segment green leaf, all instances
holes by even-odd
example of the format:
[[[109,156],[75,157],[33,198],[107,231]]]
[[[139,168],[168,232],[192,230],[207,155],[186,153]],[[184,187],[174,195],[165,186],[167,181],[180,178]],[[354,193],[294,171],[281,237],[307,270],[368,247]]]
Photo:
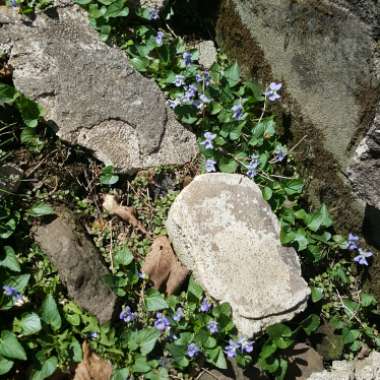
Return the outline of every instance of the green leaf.
[[[302,323],[302,327],[303,329],[309,337],[314,331],[316,331],[317,330],[320,324],[320,319],[317,315],[313,314],[310,314]]]
[[[269,339],[263,346],[260,353],[260,358],[261,358],[265,359],[271,357],[277,350],[277,345],[273,343],[273,341]]]
[[[293,179],[291,180],[283,181],[283,188],[285,191],[287,195],[301,194],[303,190],[304,185],[302,180],[300,179]]]
[[[319,211],[313,214],[310,219],[307,225],[309,229],[310,229],[315,232],[318,231],[321,226],[327,227],[331,226],[333,222],[329,215],[328,211],[325,205],[322,205]]]
[[[122,249],[118,250],[116,254],[115,255],[114,260],[116,265],[121,265],[128,266],[134,260],[134,256],[133,255],[127,247],[123,247]]]
[[[149,65],[149,60],[146,58],[139,57],[135,57],[131,59],[130,60],[130,61],[132,65],[137,71],[141,72],[145,72],[147,68]]]
[[[39,317],[36,313],[32,312],[24,314],[20,320],[16,319],[14,321],[14,330],[20,333],[24,336],[27,336],[32,335],[40,331],[41,329],[41,322]]]
[[[7,330],[3,330],[1,334],[0,341],[0,355],[6,358],[10,359],[27,360],[27,357],[24,349],[18,340],[15,334]]]
[[[361,299],[361,305],[365,307],[368,307],[372,305],[374,306],[377,304],[377,300],[376,299],[373,295],[365,293],[361,293],[360,297]]]
[[[128,368],[124,368],[122,369],[117,369],[113,370],[112,376],[111,380],[126,380],[129,376],[129,370]]]
[[[106,17],[123,17],[128,15],[129,11],[127,7],[125,7],[125,0],[117,0],[107,7],[107,11],[105,14]]]
[[[227,369],[227,364],[223,350],[220,346],[215,348],[206,350],[206,355],[207,361],[215,366],[220,369]]]
[[[56,302],[53,297],[52,294],[48,294],[44,301],[43,302],[41,310],[41,318],[46,324],[50,325],[53,329],[54,330],[59,330],[61,326],[61,316],[60,316]]]
[[[72,360],[75,362],[79,363],[81,362],[83,358],[81,345],[80,344],[77,339],[73,337],[69,347],[72,351]]]
[[[150,371],[151,369],[151,367],[147,361],[145,357],[139,357],[135,362],[132,369],[134,373],[135,372],[140,373],[145,373]]]
[[[44,113],[42,107],[35,102],[29,99],[23,95],[20,95],[16,100],[16,105],[26,126],[30,128],[35,128],[38,124],[39,119],[43,116]]]
[[[39,202],[32,206],[27,212],[28,215],[32,217],[38,217],[55,214],[55,212],[52,207],[48,204],[47,203]]]
[[[119,176],[115,175],[113,166],[109,165],[103,168],[100,176],[100,180],[101,184],[106,185],[112,185],[118,182],[119,178]]]
[[[12,104],[14,101],[17,95],[17,93],[16,89],[12,86],[2,83],[0,83],[0,105],[7,104]]]
[[[75,4],[76,3],[80,5],[86,5],[90,3],[91,3],[92,0],[75,0]],[[98,1],[102,3],[104,2],[100,1]]]
[[[349,329],[344,329],[342,333],[343,339],[344,344],[351,344],[358,339],[361,335],[360,331],[359,330]]]
[[[149,354],[154,348],[156,343],[160,336],[160,331],[154,328],[146,328],[146,329],[139,331],[138,337],[140,349],[142,354],[145,355]]]
[[[231,173],[235,173],[239,165],[239,164],[235,159],[228,157],[224,156],[219,160],[218,165],[218,166],[221,172]]]
[[[146,292],[145,299],[145,304],[148,311],[156,311],[168,308],[168,305],[164,298],[164,297],[160,292],[155,289],[151,288]]]
[[[237,63],[235,61],[235,63],[227,68],[224,72],[225,77],[227,80],[229,85],[232,87],[239,83],[240,79],[240,69]]]
[[[9,372],[12,368],[14,364],[14,362],[5,358],[4,358],[0,356],[0,375],[3,375]]]
[[[266,186],[267,187],[264,187],[263,191],[262,191],[264,199],[267,201],[271,199],[273,193],[272,189]]]
[[[42,380],[46,379],[52,375],[53,375],[57,368],[58,364],[58,359],[54,356],[46,360],[43,364],[41,370],[35,372],[32,377],[31,380]]]
[[[323,292],[324,294],[323,288],[317,287],[312,287],[311,292],[311,297],[313,302],[315,303],[319,301],[323,298]]]
[[[274,325],[268,327],[266,331],[271,338],[282,337],[290,337],[292,336],[292,332],[290,328],[287,326],[281,323]]]
[[[0,261],[0,267],[4,267],[12,271],[16,272],[20,272],[21,270],[18,260],[14,251],[12,247],[8,246],[5,246],[4,249],[5,253],[5,257],[4,259]]]
[[[203,294],[203,290],[201,286],[197,283],[196,282],[192,275],[189,281],[187,292],[187,295],[189,299],[189,301],[198,301],[202,299]]]

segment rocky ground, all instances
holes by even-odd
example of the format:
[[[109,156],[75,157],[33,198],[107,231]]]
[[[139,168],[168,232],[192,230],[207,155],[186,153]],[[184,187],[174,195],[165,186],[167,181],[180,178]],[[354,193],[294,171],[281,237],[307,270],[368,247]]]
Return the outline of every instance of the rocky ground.
[[[377,13],[367,3],[368,15],[358,14],[343,1],[338,10],[316,7],[282,4],[283,14],[300,15],[310,21],[307,28],[318,27],[320,9],[340,18],[336,25],[335,56],[315,56],[312,75],[300,71],[299,61],[311,58],[310,50],[301,50],[285,23],[263,35],[265,21],[279,11],[272,3],[226,1],[221,4],[216,25],[217,41],[227,50],[229,57],[213,43],[213,26],[199,2],[127,2],[123,0],[80,0],[76,2],[12,1],[0,7],[0,378],[15,379],[203,379],[380,380],[379,312],[375,276],[369,277],[368,267],[376,261],[378,193],[377,123],[373,105],[377,100],[376,64]],[[366,105],[354,107],[351,103],[363,93],[352,88],[352,96],[330,105],[351,79],[361,75],[360,88],[371,94]],[[334,199],[315,190],[313,173],[327,185],[335,178]],[[323,68],[324,60],[344,69],[332,84]],[[240,55],[239,47],[254,45],[257,57]],[[273,51],[280,56],[284,38],[290,46],[278,66]],[[347,49],[347,34],[354,29],[354,47]],[[365,239],[356,223],[365,217]],[[305,119],[310,139],[298,130]],[[351,133],[331,132],[341,124]],[[294,117],[294,125],[280,116],[287,113]],[[320,43],[322,38],[314,31],[309,38]],[[187,11],[195,17],[191,23],[183,18]],[[227,9],[233,9],[234,16],[226,22]],[[299,159],[310,146],[314,153]],[[359,208],[358,218],[346,218]],[[351,125],[358,116],[361,125]],[[242,73],[234,58],[242,62]],[[253,75],[261,84],[247,79]],[[321,79],[312,83],[318,71]],[[350,202],[341,214],[343,202]]]

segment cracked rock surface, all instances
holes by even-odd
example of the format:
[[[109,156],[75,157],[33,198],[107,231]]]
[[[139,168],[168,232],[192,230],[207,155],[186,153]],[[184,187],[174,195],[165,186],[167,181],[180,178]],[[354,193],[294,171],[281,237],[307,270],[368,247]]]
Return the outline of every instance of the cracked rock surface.
[[[73,144],[79,144],[93,151],[95,156],[106,164],[112,164],[120,171],[129,172],[144,168],[166,164],[182,164],[189,161],[196,153],[195,136],[176,121],[174,113],[166,106],[165,97],[153,80],[145,78],[131,67],[126,56],[121,50],[107,45],[100,40],[96,31],[89,26],[86,13],[75,5],[62,8],[56,8],[36,16],[34,20],[21,16],[14,12],[9,12],[0,19],[0,44],[11,44],[9,62],[14,69],[13,78],[15,86],[27,96],[41,103],[46,109],[46,120],[50,120],[56,124],[59,137]]]
[[[280,242],[280,226],[278,220],[262,197],[259,187],[252,181],[243,175],[218,173],[198,176],[179,195],[171,207],[166,224],[169,237],[180,260],[188,269],[192,270],[196,279],[209,295],[221,302],[228,302],[232,306],[234,323],[242,335],[251,336],[272,324],[292,319],[295,314],[305,309],[310,290],[301,275],[301,270],[298,256],[293,248],[283,247]]]

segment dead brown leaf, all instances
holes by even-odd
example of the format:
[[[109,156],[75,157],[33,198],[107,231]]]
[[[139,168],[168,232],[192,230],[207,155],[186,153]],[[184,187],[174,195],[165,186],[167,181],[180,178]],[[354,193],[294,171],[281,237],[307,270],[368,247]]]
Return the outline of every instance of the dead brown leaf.
[[[162,289],[165,285],[165,292],[170,295],[174,293],[182,284],[186,278],[189,272],[188,269],[181,264],[175,254],[171,246],[169,239],[165,236],[160,236],[154,240],[150,251],[145,260],[142,271],[149,276],[149,279],[153,282],[155,289]]]
[[[110,362],[103,359],[91,351],[87,342],[88,341],[84,341],[82,346],[83,352],[83,359],[81,363],[76,368],[74,380],[110,380],[112,375],[112,366]]]
[[[113,195],[108,194],[104,196],[103,207],[106,211],[110,213],[118,216],[122,219],[127,222],[139,231],[144,234],[149,236],[149,233],[142,224],[136,217],[134,214],[135,212],[133,208],[131,207],[122,206],[118,203]]]

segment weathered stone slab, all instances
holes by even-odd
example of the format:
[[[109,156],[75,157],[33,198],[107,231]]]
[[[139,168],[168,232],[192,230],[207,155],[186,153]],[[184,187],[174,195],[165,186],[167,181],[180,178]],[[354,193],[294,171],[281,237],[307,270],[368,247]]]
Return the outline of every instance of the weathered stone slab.
[[[111,47],[100,41],[97,32],[89,26],[86,13],[75,5],[39,14],[32,20],[13,13],[8,14],[8,21],[0,25],[0,43],[10,43],[12,47],[10,52],[9,63],[14,67],[13,78],[16,87],[26,95],[41,103],[47,111],[46,119],[54,122],[58,128],[58,134],[62,139],[74,144],[79,144],[93,151],[96,157],[107,164],[112,164],[121,171],[127,172],[149,167],[166,164],[182,164],[190,160],[196,154],[196,144],[194,135],[177,122],[174,113],[166,105],[165,97],[153,80],[145,78],[131,67],[125,54],[119,49]]]
[[[314,373],[307,379],[309,380],[376,380],[380,379],[380,352],[373,351],[368,357],[362,360],[352,361],[335,361],[332,363],[332,367],[330,371],[326,370],[322,372]]]
[[[347,169],[358,145],[372,125],[380,95],[380,8],[378,0],[312,0],[308,1],[294,0],[222,0],[219,12],[216,34],[218,44],[227,51],[231,58],[237,59],[242,66],[245,74],[255,78],[265,87],[272,81],[281,81],[283,85],[281,104],[286,127],[291,131],[294,144],[303,139],[294,152],[308,182],[309,199],[317,206],[320,200],[330,206],[338,224],[348,229],[362,227],[366,197],[361,190],[358,197],[347,178]],[[376,175],[372,184],[380,189],[380,183]]]
[[[104,323],[111,320],[116,305],[117,297],[106,284],[104,279],[109,273],[107,269],[102,262],[99,253],[92,242],[87,238],[79,224],[75,223],[75,217],[69,210],[63,210],[60,214],[54,221],[46,225],[42,225],[37,227],[34,232],[35,239],[42,249],[47,255],[57,269],[61,280],[67,288],[70,297],[83,308],[96,316],[100,323]]]
[[[167,230],[175,251],[182,263],[189,268],[207,293],[218,301],[231,303],[234,321],[241,334],[251,336],[270,324],[290,319],[305,308],[309,290],[301,274],[299,259],[294,249],[281,246],[279,237],[280,229],[279,223],[269,206],[263,199],[259,187],[252,181],[243,175],[218,173],[198,176],[179,195],[171,207],[166,224]]]

